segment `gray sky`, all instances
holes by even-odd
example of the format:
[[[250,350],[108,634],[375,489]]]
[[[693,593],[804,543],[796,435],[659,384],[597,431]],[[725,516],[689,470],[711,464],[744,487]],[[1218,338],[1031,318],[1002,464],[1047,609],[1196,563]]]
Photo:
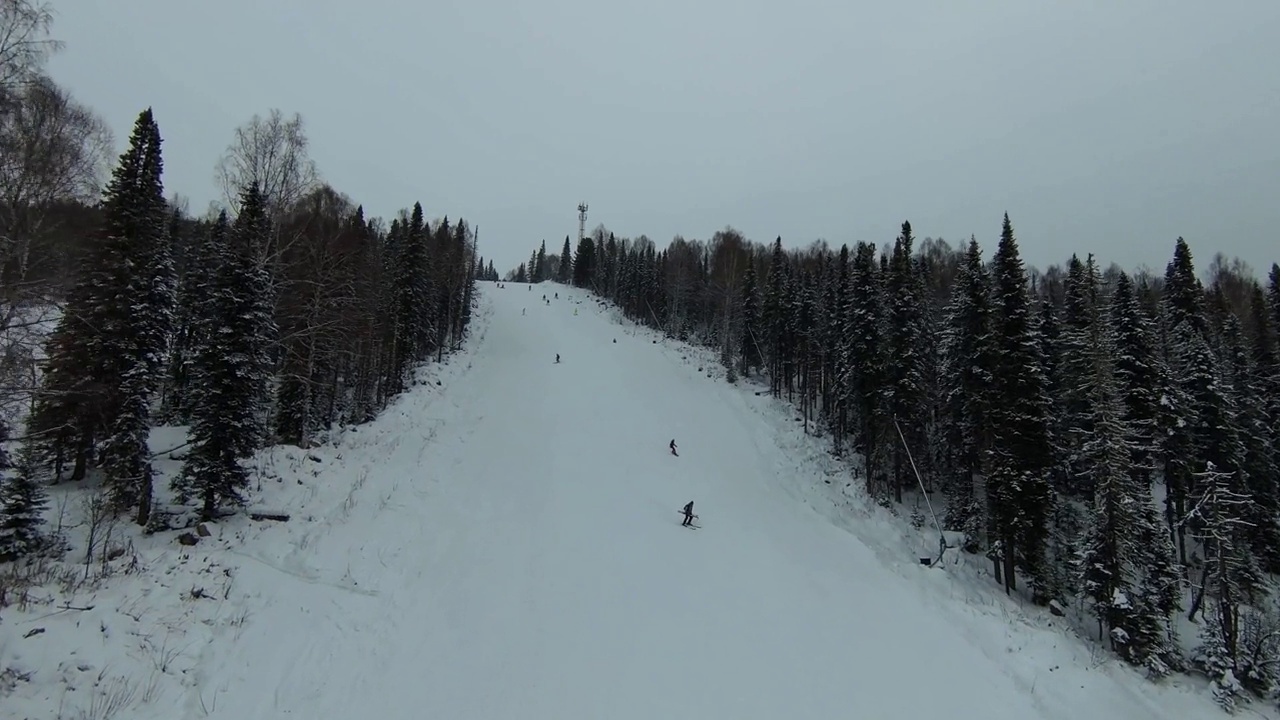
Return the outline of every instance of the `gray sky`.
[[[979,1],[655,0],[628,3],[578,0],[219,0],[53,0],[59,14],[54,34],[69,45],[50,67],[55,77],[112,123],[122,144],[138,111],[151,104],[165,139],[167,192],[187,195],[197,213],[218,196],[212,169],[238,124],[273,107],[304,115],[319,169],[330,183],[384,218],[420,199],[429,216],[464,217],[480,226],[480,250],[504,273],[545,238],[554,252],[576,230],[578,201],[590,203],[588,229],[601,222],[621,236],[647,235],[662,246],[675,234],[704,239],[729,223],[757,242],[781,235],[786,245],[892,240],[904,218],[918,234],[960,241],[975,233],[990,256],[1007,209],[1029,262],[1042,267],[1079,251],[1125,265],[1164,268],[1178,235],[1186,236],[1203,269],[1216,251],[1239,256],[1259,270],[1280,259],[1280,8],[1278,0],[983,0]]]

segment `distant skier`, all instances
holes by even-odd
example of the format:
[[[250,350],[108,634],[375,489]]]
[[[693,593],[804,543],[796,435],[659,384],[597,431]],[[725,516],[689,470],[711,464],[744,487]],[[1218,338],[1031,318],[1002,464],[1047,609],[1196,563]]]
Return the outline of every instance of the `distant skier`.
[[[525,315],[526,313],[526,309],[524,308],[522,308],[522,315]]]
[[[555,356],[555,363],[558,364],[560,363],[560,355],[557,353]]]
[[[554,295],[555,299],[558,299],[558,293],[557,291]]]
[[[672,439],[669,446],[672,455],[678,457],[677,447],[674,439]]]
[[[690,526],[694,517],[696,517],[693,513],[693,501],[689,501],[684,507],[683,512],[685,516],[682,526]]]

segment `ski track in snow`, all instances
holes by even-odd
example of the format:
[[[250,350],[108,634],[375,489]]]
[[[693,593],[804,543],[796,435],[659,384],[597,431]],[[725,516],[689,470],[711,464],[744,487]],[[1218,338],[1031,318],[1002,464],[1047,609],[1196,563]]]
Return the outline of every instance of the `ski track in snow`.
[[[443,365],[424,368],[422,384],[400,398],[378,419],[313,450],[275,449],[264,460],[279,477],[262,492],[294,516],[287,524],[228,519],[182,561],[193,566],[225,566],[233,581],[216,609],[169,608],[174,618],[195,626],[182,664],[180,700],[154,701],[144,717],[277,718],[612,718],[769,718],[1163,720],[1221,716],[1201,683],[1181,677],[1157,686],[1020,603],[964,569],[920,567],[916,555],[937,551],[929,528],[919,535],[862,496],[820,439],[805,435],[781,402],[706,376],[719,373],[712,353],[673,342],[618,318],[617,310],[569,287],[483,284],[469,347]],[[680,528],[680,508],[693,499],[702,529],[693,534]],[[561,295],[549,305],[538,302],[543,290]],[[667,450],[674,436],[680,457]]]

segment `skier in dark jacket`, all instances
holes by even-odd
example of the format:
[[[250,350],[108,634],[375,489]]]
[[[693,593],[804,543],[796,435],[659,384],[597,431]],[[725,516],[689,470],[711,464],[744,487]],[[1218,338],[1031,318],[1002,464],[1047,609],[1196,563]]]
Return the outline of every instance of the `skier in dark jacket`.
[[[674,439],[672,439],[669,446],[672,455],[678,457],[678,453]]]
[[[683,510],[685,517],[682,523],[683,526],[690,526],[694,517],[693,512],[693,501],[689,501],[684,507]]]

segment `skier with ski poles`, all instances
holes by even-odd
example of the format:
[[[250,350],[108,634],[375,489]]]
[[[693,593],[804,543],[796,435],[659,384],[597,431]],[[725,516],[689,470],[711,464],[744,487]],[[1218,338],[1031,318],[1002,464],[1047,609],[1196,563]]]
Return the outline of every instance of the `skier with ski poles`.
[[[690,501],[683,507],[683,512],[685,516],[682,526],[692,526],[692,520],[697,516],[693,514],[693,508],[694,502]]]

